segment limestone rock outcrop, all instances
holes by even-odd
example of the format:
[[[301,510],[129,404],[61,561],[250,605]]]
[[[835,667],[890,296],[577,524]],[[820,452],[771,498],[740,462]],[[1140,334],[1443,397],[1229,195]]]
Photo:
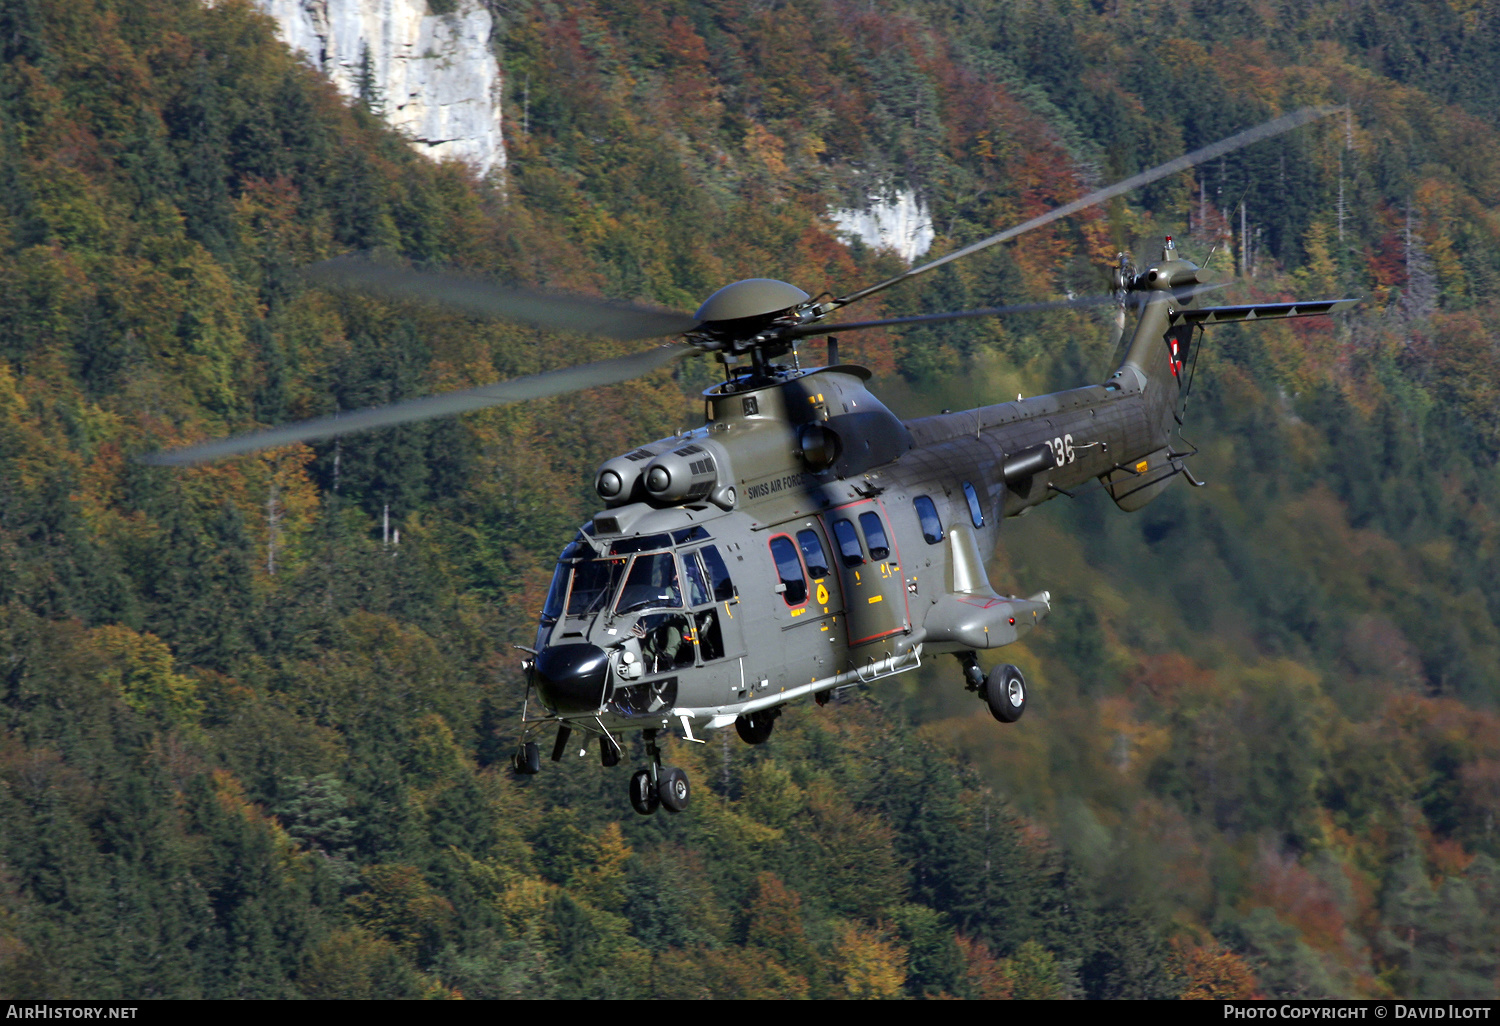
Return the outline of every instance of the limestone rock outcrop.
[[[907,190],[886,194],[871,195],[867,207],[830,210],[829,215],[841,235],[855,237],[874,249],[892,249],[908,263],[927,252],[935,238],[930,212],[913,190]]]
[[[477,0],[256,0],[263,11],[277,21],[282,39],[334,82],[339,91],[352,99],[361,95],[420,150],[436,159],[461,159],[482,175],[505,165],[505,153],[501,127],[501,71],[491,46],[492,16]]]

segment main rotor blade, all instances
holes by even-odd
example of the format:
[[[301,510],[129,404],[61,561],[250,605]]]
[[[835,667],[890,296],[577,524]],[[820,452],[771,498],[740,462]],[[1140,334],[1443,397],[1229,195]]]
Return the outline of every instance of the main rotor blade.
[[[787,330],[784,336],[793,339],[893,325],[933,324],[963,319],[1111,305],[1118,302],[1118,297],[1112,293],[1080,297],[1063,300],[1037,302],[999,307],[853,322],[843,322],[825,325],[819,324],[800,325]],[[1225,287],[1224,283],[1188,286],[1172,290],[1174,296],[1180,300]]]
[[[493,283],[448,272],[418,271],[386,265],[358,257],[340,257],[303,268],[303,276],[317,283],[347,287],[383,297],[423,301],[482,316],[492,317],[550,329],[629,341],[679,334],[696,327],[699,321],[686,313],[575,295],[547,293]]]
[[[190,447],[159,452],[142,457],[142,462],[154,465],[188,465],[274,447],[327,438],[358,431],[413,422],[521,401],[548,397],[633,380],[697,350],[688,343],[675,342],[634,354],[528,376],[468,390],[456,391],[363,410],[342,413]]]
[[[950,253],[938,259],[846,296],[832,301],[835,307],[841,307],[950,262],[1008,240],[1036,228],[1183,170],[1268,138],[1285,133],[1302,125],[1345,109],[1341,107],[1305,108],[1229,137],[1054,209],[1022,224]]]

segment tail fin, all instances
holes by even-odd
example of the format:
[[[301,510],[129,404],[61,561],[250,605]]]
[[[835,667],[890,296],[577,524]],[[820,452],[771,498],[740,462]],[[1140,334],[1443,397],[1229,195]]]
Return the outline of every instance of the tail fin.
[[[1140,387],[1145,400],[1152,432],[1150,441],[1158,447],[1129,466],[1119,467],[1102,476],[1102,482],[1121,509],[1135,511],[1155,499],[1179,473],[1191,477],[1182,461],[1184,454],[1172,451],[1168,438],[1181,420],[1181,411],[1194,364],[1193,348],[1200,326],[1226,322],[1323,315],[1359,302],[1354,299],[1192,308],[1193,295],[1183,295],[1181,289],[1204,283],[1207,275],[1192,262],[1179,259],[1169,236],[1160,263],[1122,283],[1125,290],[1144,294],[1141,315],[1123,363],[1112,378],[1126,387]]]

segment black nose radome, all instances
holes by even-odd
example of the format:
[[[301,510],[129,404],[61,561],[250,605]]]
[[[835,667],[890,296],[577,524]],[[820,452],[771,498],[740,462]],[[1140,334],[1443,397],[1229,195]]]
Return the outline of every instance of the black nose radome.
[[[544,648],[536,657],[534,670],[536,687],[540,696],[549,708],[560,715],[594,712],[607,700],[608,657],[605,651],[596,646],[587,644],[568,644]]]

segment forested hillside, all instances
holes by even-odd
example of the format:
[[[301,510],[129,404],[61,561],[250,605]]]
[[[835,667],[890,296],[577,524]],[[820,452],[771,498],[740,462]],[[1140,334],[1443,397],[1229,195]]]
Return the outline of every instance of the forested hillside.
[[[496,4],[511,166],[490,181],[418,158],[368,107],[347,108],[240,0],[0,0],[0,809],[0,997],[779,997],[1495,996],[1500,962],[1500,125],[1500,4],[1312,0],[1276,4],[683,0]],[[557,550],[593,509],[597,462],[692,422],[708,361],[626,386],[182,470],[137,461],[157,448],[609,356],[629,348],[327,292],[299,279],[301,265],[356,250],[523,283],[691,308],[724,283],[752,275],[842,291],[895,273],[897,258],[837,239],[825,211],[913,188],[932,210],[940,254],[1283,111],[1345,103],[1336,115],[883,293],[861,318],[1102,292],[1117,249],[1148,258],[1166,233],[1223,276],[1225,302],[1362,295],[1364,304],[1340,319],[1210,329],[1187,413],[1202,489],[1176,488],[1135,516],[1089,492],[1006,524],[990,575],[1000,589],[1057,596],[1045,626],[1006,653],[1032,680],[1032,712],[1006,729],[963,693],[949,659],[837,704],[789,709],[770,744],[751,749],[725,733],[668,751],[696,782],[687,814],[636,817],[625,802],[625,771],[571,758],[527,780],[507,772],[523,685],[510,643],[529,639]],[[894,407],[909,416],[1098,380],[1109,365],[1107,314],[1079,312],[844,336]]]

